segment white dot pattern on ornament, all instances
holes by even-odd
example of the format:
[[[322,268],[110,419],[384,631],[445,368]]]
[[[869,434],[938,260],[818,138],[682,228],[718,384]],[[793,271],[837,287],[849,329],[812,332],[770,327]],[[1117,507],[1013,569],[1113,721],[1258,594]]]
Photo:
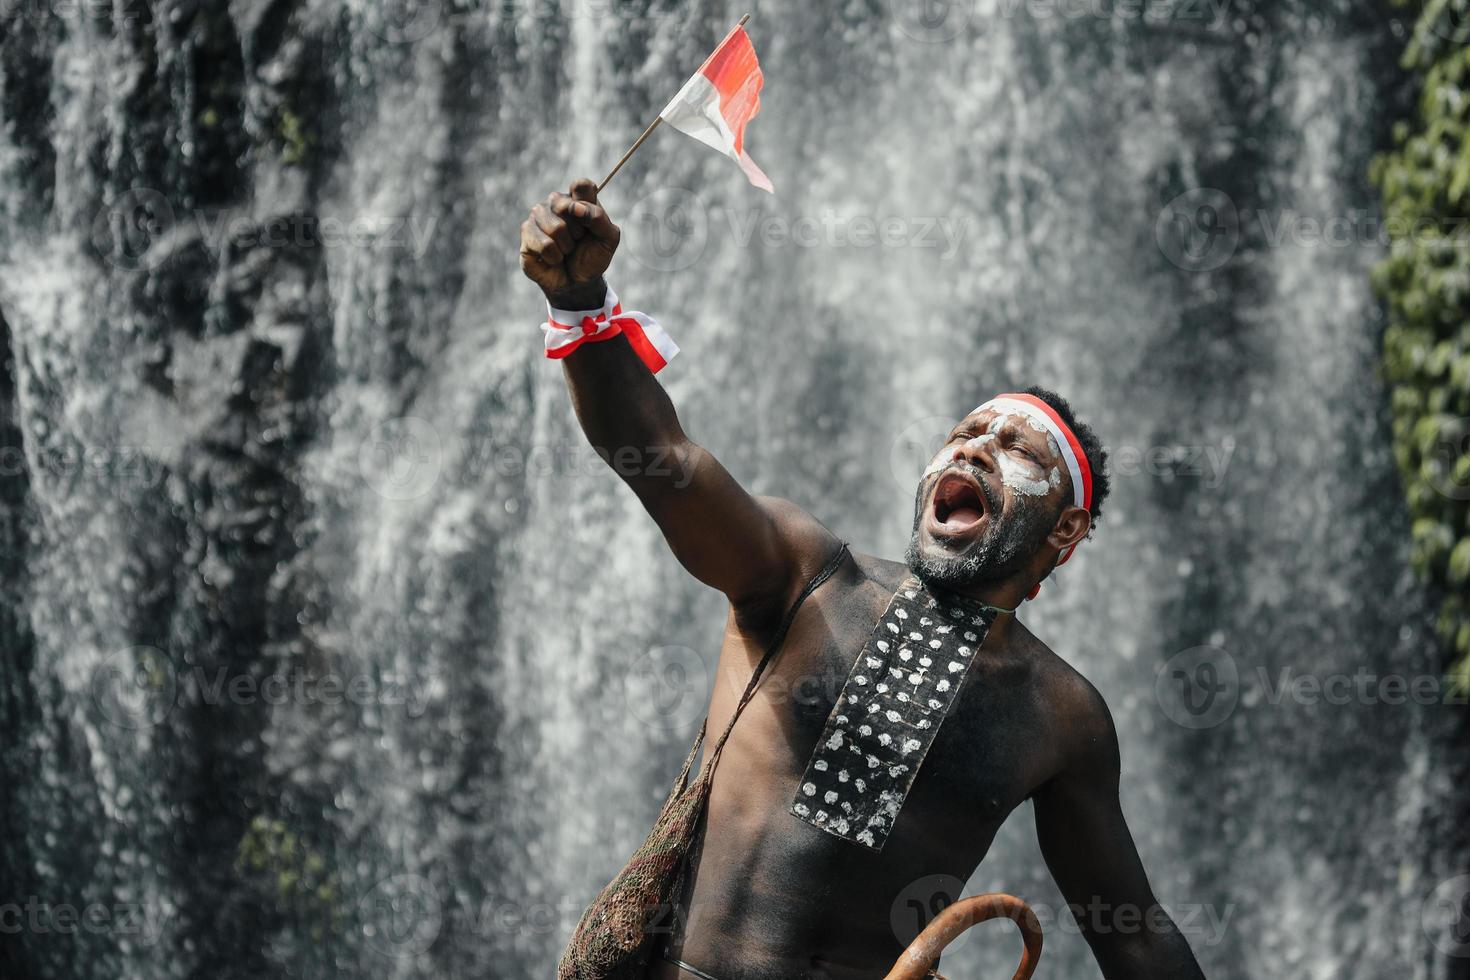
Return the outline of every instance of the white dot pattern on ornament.
[[[910,577],[900,586],[860,652],[819,739],[790,810],[797,817],[825,831],[879,851],[893,827],[929,749],[960,688],[963,677],[996,612],[977,603],[936,599],[916,578]],[[863,721],[854,727],[850,720],[854,715]]]

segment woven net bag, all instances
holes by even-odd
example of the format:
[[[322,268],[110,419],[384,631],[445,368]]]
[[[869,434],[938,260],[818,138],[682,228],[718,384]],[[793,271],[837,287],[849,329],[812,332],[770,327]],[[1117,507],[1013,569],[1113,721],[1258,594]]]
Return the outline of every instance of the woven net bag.
[[[642,980],[662,931],[656,925],[673,910],[674,894],[682,879],[682,867],[690,851],[709,795],[716,763],[741,712],[754,695],[764,671],[779,650],[791,624],[805,599],[837,570],[848,550],[845,543],[824,568],[809,582],[787,612],[751,678],[727,726],[697,778],[690,784],[688,776],[704,741],[708,718],[701,729],[647,839],[583,914],[558,964],[557,980]]]
[[[657,924],[671,909],[675,890],[709,795],[712,767],[707,765],[694,782],[689,784],[689,773],[704,739],[703,726],[648,837],[582,916],[558,965],[557,980],[642,980],[655,946]]]

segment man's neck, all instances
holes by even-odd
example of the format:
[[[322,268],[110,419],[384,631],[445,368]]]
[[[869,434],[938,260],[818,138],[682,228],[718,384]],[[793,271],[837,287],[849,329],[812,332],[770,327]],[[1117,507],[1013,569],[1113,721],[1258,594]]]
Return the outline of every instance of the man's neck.
[[[938,594],[946,594],[958,596],[996,608],[1004,613],[1013,614],[1030,591],[1031,585],[1011,581],[995,582],[963,586],[956,586],[935,582],[919,576],[927,588]]]
[[[1030,587],[1012,583],[994,583],[958,588],[930,581],[914,573],[928,590],[938,598],[955,597],[989,606],[999,611],[989,627],[989,636],[992,643],[1004,643],[1016,611]]]

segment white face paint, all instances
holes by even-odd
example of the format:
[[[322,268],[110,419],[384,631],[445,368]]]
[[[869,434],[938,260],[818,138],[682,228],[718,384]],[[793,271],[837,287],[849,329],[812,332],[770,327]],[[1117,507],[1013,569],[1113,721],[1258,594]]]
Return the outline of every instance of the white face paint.
[[[1029,460],[1016,456],[1009,452],[1004,452],[996,456],[1003,484],[1017,494],[1028,496],[1044,496],[1050,491],[1051,485],[1038,466]]]
[[[1054,467],[1049,474],[1043,471],[1041,466],[1017,452],[1010,450],[999,450],[995,454],[1003,485],[1015,493],[1024,496],[1043,496],[1059,484],[1059,475]],[[1055,440],[1044,426],[1032,416],[1022,413],[998,412],[988,425],[986,434],[971,440],[969,445],[979,446],[998,438],[998,434],[1006,425],[1023,423],[1035,432],[1046,436],[1048,448],[1054,455],[1060,455]]]
[[[955,446],[947,446],[938,453],[924,471],[923,478],[927,478],[950,464],[953,460],[958,451],[959,447]]]
[[[1015,451],[996,448],[994,452],[1004,486],[1023,496],[1043,496],[1060,485],[1060,474],[1056,466],[1045,472],[1039,464]],[[1001,429],[1011,422],[1024,422],[1030,429],[1046,436],[1048,450],[1054,455],[1060,455],[1056,440],[1041,423],[1031,416],[1021,413],[998,413],[987,426],[986,432],[967,441],[962,448],[969,450],[977,450],[995,442]],[[924,471],[923,477],[927,478],[947,467],[953,462],[961,447],[947,446],[939,452]]]
[[[965,444],[967,449],[979,449],[996,440],[997,436],[992,433],[985,433],[970,440]]]
[[[1019,413],[1003,412],[999,409],[990,408],[998,413],[986,430],[990,433],[996,433],[1008,420],[1015,419],[1023,420],[1028,427],[1046,437],[1048,449],[1055,455],[1061,456],[1060,447],[1049,429],[1036,417],[1028,413]],[[982,405],[977,411],[987,410],[987,406]]]

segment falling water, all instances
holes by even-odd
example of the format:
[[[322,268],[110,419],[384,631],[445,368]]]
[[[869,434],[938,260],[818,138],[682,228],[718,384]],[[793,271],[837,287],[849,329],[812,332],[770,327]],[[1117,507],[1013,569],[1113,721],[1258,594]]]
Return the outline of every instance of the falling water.
[[[3,897],[40,910],[0,968],[30,978],[546,976],[580,909],[641,838],[700,719],[724,617],[723,603],[684,575],[633,498],[581,443],[557,370],[539,357],[538,296],[516,269],[516,227],[530,202],[612,162],[742,9],[709,2],[190,0],[0,1],[0,312],[4,326],[0,722]],[[1113,447],[1116,490],[1096,536],[1025,619],[1106,694],[1121,733],[1124,805],[1160,898],[1178,913],[1210,977],[1445,976],[1420,916],[1426,895],[1455,870],[1443,711],[1413,706],[1299,704],[1275,695],[1279,674],[1432,673],[1429,614],[1411,579],[1375,354],[1381,323],[1365,274],[1380,253],[1366,169],[1401,91],[1390,19],[1364,3],[769,2],[750,25],[768,80],[749,146],[779,194],[754,192],[727,162],[673,133],[658,133],[605,195],[626,236],[612,279],[631,306],[657,313],[686,350],[663,377],[689,430],[753,490],[795,499],[862,550],[901,554],[921,465],[941,426],[995,391],[1038,381],[1066,393]],[[970,885],[1059,909],[1023,805]],[[950,976],[1007,976],[1016,943],[998,928],[963,942],[944,964]],[[1050,926],[1043,976],[1091,976],[1086,945],[1063,923]],[[50,929],[59,906],[100,910],[97,928]],[[1209,683],[1237,678],[1218,704],[1172,686],[1179,677]],[[1334,218],[1347,237],[1314,237],[1302,228]]]

